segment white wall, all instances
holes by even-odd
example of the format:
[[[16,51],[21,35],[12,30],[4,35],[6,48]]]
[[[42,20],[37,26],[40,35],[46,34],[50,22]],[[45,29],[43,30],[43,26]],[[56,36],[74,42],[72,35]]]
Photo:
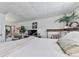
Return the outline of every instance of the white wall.
[[[19,20],[15,18],[14,14],[13,14],[9,12],[10,13],[5,14],[5,19],[6,17],[5,22],[6,20],[5,24],[8,25],[12,25],[14,21],[15,22],[17,20]]]
[[[18,27],[22,25],[25,26],[27,30],[32,29],[32,22],[33,22],[37,21],[38,23],[38,32],[41,33],[42,36],[45,37],[46,37],[46,33],[47,35],[46,30],[47,29],[60,28],[61,28],[65,26],[65,22],[64,24],[62,23],[55,22],[55,20],[60,19],[58,18],[62,17],[62,15],[60,16],[52,17],[43,19],[39,19],[31,21],[27,21],[18,23],[15,25]],[[79,15],[79,7],[76,11],[76,14]],[[75,19],[75,21],[79,22],[79,19]]]
[[[38,27],[37,30],[38,28],[38,33],[40,33],[42,37],[46,37],[47,35],[46,29],[47,31],[47,29],[60,28],[64,27],[64,24],[62,23],[55,22],[55,20],[56,20],[60,17],[62,16],[56,16],[58,17],[53,17],[42,19],[36,20],[25,22],[21,22],[16,24],[17,28],[18,27],[22,25],[25,26],[27,30],[32,29],[32,22],[36,22],[34,21],[38,22]]]
[[[18,27],[22,25],[26,27],[27,30],[32,29],[32,22],[33,22],[37,21],[38,23],[38,32],[41,33],[42,36],[45,37],[46,37],[46,29],[61,28],[64,27],[65,24],[56,22],[54,21],[58,19],[61,17],[62,17],[62,15],[60,16],[53,17],[42,19],[38,19],[30,21],[26,21],[14,24],[15,26],[16,24],[16,27]],[[11,20],[15,20],[13,21],[18,20],[14,18],[12,14],[8,14],[7,19],[8,21]],[[8,23],[8,22],[6,24],[13,25],[12,23]],[[79,14],[78,10],[79,10],[78,8],[77,10],[77,14]],[[77,21],[79,22],[79,18]]]

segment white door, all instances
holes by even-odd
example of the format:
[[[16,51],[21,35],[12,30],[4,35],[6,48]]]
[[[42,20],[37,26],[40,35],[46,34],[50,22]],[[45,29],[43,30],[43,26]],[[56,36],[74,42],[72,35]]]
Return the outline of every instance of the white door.
[[[2,14],[0,14],[0,42],[5,42],[5,16]]]

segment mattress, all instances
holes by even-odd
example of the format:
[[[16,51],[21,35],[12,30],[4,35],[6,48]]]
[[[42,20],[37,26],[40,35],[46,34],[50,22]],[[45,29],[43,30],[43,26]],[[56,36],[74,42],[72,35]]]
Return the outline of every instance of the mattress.
[[[34,37],[33,39],[31,36],[31,39],[28,44],[26,43],[24,43],[26,44],[18,49],[13,50],[15,51],[9,53],[6,55],[4,56],[9,57],[64,57],[69,56],[65,54],[61,49],[56,42],[57,42],[57,39],[53,39],[43,38],[38,38]]]

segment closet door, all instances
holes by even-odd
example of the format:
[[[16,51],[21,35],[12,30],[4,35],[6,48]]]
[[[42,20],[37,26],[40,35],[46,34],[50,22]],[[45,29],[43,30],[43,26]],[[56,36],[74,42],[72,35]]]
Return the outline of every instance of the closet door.
[[[2,16],[0,14],[0,38],[2,34]]]
[[[5,16],[1,14],[0,15],[0,42],[4,42],[5,40]]]

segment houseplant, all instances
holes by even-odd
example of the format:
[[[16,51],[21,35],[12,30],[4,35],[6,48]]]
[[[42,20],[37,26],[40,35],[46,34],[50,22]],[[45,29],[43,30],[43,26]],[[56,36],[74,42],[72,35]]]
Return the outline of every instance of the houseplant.
[[[76,19],[79,18],[79,16],[75,14],[77,13],[74,11],[70,14],[72,15],[68,15],[66,14],[62,17],[56,20],[56,23],[58,20],[59,23],[64,22],[66,23],[66,26],[69,26],[69,24],[71,21]]]
[[[10,32],[7,28],[6,30],[6,34],[7,36]]]
[[[21,33],[22,37],[23,39],[24,37],[24,33],[26,32],[26,28],[23,26],[21,26],[19,32]]]
[[[6,32],[5,37],[7,38],[9,33],[11,32],[7,29],[5,29],[5,34]]]

